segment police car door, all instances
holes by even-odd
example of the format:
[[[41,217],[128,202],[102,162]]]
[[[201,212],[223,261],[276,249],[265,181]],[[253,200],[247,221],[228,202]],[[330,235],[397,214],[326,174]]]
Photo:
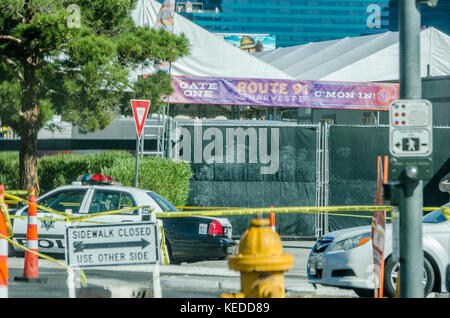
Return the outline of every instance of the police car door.
[[[37,213],[38,219],[38,242],[39,252],[44,253],[64,253],[65,242],[64,238],[66,226],[66,222],[64,222],[64,216],[51,213],[38,207]],[[38,206],[42,206],[60,212],[72,213],[73,216],[78,216],[83,209],[88,191],[87,188],[68,188],[64,189],[57,189],[37,199]],[[25,245],[26,241],[28,206],[19,213],[23,218],[14,220],[14,239],[20,244]]]
[[[100,216],[90,217],[84,220],[84,223],[89,223],[93,224],[97,223],[109,223],[132,222],[141,221],[141,216],[138,209],[130,210],[131,209],[138,206],[135,197],[131,192],[124,189],[116,189],[105,186],[94,186],[93,191],[88,202],[87,215],[98,214]],[[118,213],[101,215],[101,213],[122,210],[128,210],[129,211]]]

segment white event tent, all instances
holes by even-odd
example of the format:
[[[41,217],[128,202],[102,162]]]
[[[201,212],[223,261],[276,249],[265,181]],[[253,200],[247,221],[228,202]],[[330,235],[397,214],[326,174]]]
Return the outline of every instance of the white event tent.
[[[253,55],[298,79],[305,80],[338,81],[366,82],[381,81],[394,81],[399,80],[399,32],[386,32],[379,34],[355,37],[348,37],[341,39],[319,42],[312,42],[307,44],[283,48],[265,52],[254,53]],[[420,31],[421,47],[421,77],[450,75],[450,37],[432,27]]]
[[[171,70],[171,75],[188,76],[200,76],[221,78],[226,77],[249,78],[290,79],[294,79],[292,76],[248,53],[243,51],[180,15],[175,12],[174,25],[174,34],[180,35],[184,33],[189,42],[190,50],[190,55],[178,59],[172,63]],[[161,4],[153,0],[139,0],[131,15],[136,25],[154,27]],[[136,70],[134,76],[138,75],[154,73],[154,67]]]

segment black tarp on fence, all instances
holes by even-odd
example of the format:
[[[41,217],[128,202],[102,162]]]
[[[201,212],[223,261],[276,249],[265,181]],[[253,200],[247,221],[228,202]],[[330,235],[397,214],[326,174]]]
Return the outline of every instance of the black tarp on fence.
[[[193,206],[216,207],[224,207],[312,206],[316,204],[316,184],[317,127],[285,126],[236,125],[215,126],[221,133],[219,137],[223,139],[222,163],[200,161],[194,162],[194,151],[191,151],[191,164],[194,174],[191,181],[191,190],[188,203]],[[335,126],[331,125],[328,136],[329,170],[328,193],[330,206],[339,205],[374,205],[376,182],[377,156],[389,156],[389,126]],[[226,162],[227,144],[227,129],[235,130],[241,127],[244,133],[249,133],[249,129],[254,129],[260,142],[260,128],[268,128],[268,136],[278,129],[279,163],[278,169],[273,173],[262,174],[260,158],[254,163],[249,163],[249,137],[245,138],[245,146],[241,148],[245,153],[245,162],[236,163],[238,148],[235,141],[235,162],[231,163]],[[449,171],[450,145],[450,128],[433,128],[433,159],[434,177],[424,182],[424,206],[438,206],[448,201],[448,196],[438,191],[437,182]],[[276,219],[277,231],[284,237],[313,237],[315,233],[315,215],[297,213],[295,214],[278,214]],[[330,215],[328,221],[330,231],[351,227],[370,224],[372,212],[349,212],[349,214],[366,215],[370,218],[361,218]],[[234,233],[238,236],[244,232],[253,216],[230,216]],[[200,146],[194,144],[194,126],[184,126],[191,134],[191,148],[205,149],[214,138],[204,138],[206,130],[213,126],[201,127],[202,134]],[[273,149],[269,137],[266,137],[268,150]]]
[[[192,126],[182,126],[190,132],[184,133],[182,138],[190,138],[190,156],[191,166],[194,174],[191,180],[191,189],[189,199],[189,204],[194,206],[213,207],[249,207],[306,206],[315,205],[316,171],[316,135],[315,128],[258,125],[254,126],[228,126],[214,126],[214,138],[211,137],[211,127],[207,126],[196,127]],[[276,219],[277,230],[284,235],[300,237],[314,237],[314,215],[296,213],[294,214],[277,214]],[[232,223],[234,234],[242,234],[248,226],[250,220],[256,216],[227,216]],[[222,139],[217,148],[212,152],[213,156],[220,153],[220,158],[215,156],[216,162],[207,162],[209,151],[205,152],[218,139]],[[201,163],[197,152],[197,160],[195,160],[195,149],[203,149],[203,154]],[[245,154],[245,162],[237,162],[240,150]],[[245,143],[238,143],[238,134],[245,134]],[[181,152],[185,159],[189,159],[184,152],[188,144],[186,140]],[[226,156],[234,151],[234,160]],[[269,164],[267,159],[267,155],[273,155]],[[257,148],[249,140],[256,137],[252,142],[256,142]],[[234,142],[230,141],[230,136],[234,137]],[[203,132],[200,138],[199,131]]]
[[[374,204],[376,181],[377,156],[390,156],[389,149],[389,127],[365,127],[331,126],[329,136],[330,179],[329,184],[329,205],[370,205]],[[445,171],[450,171],[448,160],[450,156],[450,128],[433,128],[433,167],[435,178],[424,181],[424,206],[429,207],[439,206],[448,201],[448,195],[439,192],[437,185],[440,179],[445,175]],[[331,231],[354,226],[369,225],[372,219],[356,218],[341,216],[329,216],[329,230]],[[369,212],[362,212],[361,215],[373,215]]]

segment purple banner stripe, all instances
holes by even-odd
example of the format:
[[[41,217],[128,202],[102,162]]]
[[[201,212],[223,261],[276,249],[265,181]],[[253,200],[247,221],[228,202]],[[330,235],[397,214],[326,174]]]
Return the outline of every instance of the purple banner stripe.
[[[398,84],[392,83],[374,83],[314,81],[300,80],[259,79],[237,78],[220,78],[172,76],[172,86],[175,92],[170,96],[169,103],[189,103],[241,105],[279,107],[303,107],[324,108],[389,110],[389,106],[392,101],[398,99]]]

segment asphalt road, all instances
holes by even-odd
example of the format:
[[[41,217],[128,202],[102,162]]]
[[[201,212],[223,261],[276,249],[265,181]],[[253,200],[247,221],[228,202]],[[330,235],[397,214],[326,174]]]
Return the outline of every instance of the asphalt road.
[[[218,261],[207,261],[174,265],[160,266],[160,279],[163,298],[216,298],[225,293],[235,293],[240,291],[240,273],[229,269],[226,259]],[[84,269],[89,290],[84,289],[85,296],[108,296],[116,298],[152,297],[152,275],[146,265],[131,265],[129,266],[120,266]],[[68,298],[68,294],[66,269],[45,259],[39,259],[39,277],[48,280],[43,284],[18,282],[13,278],[22,276],[24,261],[23,257],[8,257],[9,277],[8,290],[9,298]],[[311,296],[356,297],[353,291],[329,287],[314,287],[306,281],[306,263],[309,252],[314,243],[313,241],[283,241],[283,248],[285,253],[293,254],[294,260],[293,268],[285,273],[285,285],[288,296]]]

